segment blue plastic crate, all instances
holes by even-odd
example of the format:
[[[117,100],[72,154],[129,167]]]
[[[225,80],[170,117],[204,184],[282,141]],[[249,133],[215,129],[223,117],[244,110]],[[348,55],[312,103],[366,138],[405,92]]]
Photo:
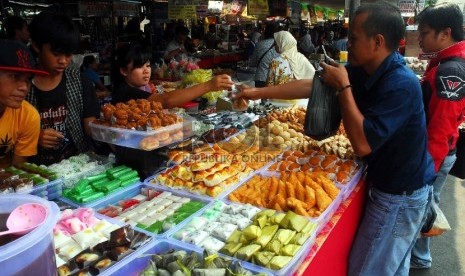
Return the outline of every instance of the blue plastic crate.
[[[159,239],[161,240],[156,240],[152,243],[146,245],[142,248],[136,251],[136,253],[129,256],[108,269],[101,274],[103,276],[110,275],[117,276],[138,275],[148,264],[152,254],[162,254],[172,249],[179,250],[184,250],[189,253],[194,252],[201,258],[203,255],[203,249],[173,240]],[[244,268],[255,274],[262,273],[265,275],[271,275],[270,272],[257,266],[240,261],[239,261]],[[232,257],[226,256],[227,259],[233,259]]]
[[[157,187],[148,184],[140,183],[129,188],[122,190],[116,193],[110,195],[94,203],[92,206],[96,211],[96,212],[100,209],[106,207],[110,205],[116,205],[120,201],[125,199],[129,199],[141,193],[142,188],[147,188],[162,192],[168,190]],[[186,221],[190,220],[192,217],[196,216],[204,210],[213,200],[206,198],[186,193],[179,191],[170,191],[174,196],[184,197],[188,198],[192,200],[202,202],[205,206],[200,209],[196,212],[191,215],[183,221],[171,229],[163,233],[158,235],[141,228],[140,228],[135,225],[133,227],[138,230],[152,236],[165,236],[170,234],[178,229],[184,225]]]
[[[62,177],[58,179],[50,182],[35,186],[32,189],[19,192],[19,194],[23,194],[27,193],[33,195],[35,195],[48,200],[54,200],[58,198],[62,195],[62,188],[63,182]]]
[[[267,268],[245,261],[224,254],[218,253],[220,256],[229,258],[240,261],[248,267],[253,268],[257,271],[263,272],[267,274],[274,275],[284,276],[285,275],[292,275],[293,272],[295,272],[305,258],[309,253],[311,249],[314,244],[316,237],[324,225],[318,224],[316,228],[311,235],[307,240],[302,246],[302,247],[287,265],[280,270],[274,270]],[[196,248],[198,250],[203,250],[203,248],[196,246],[192,244],[181,241],[173,237],[177,232],[181,230],[190,223],[193,217],[192,217],[177,229],[173,231],[167,236],[169,241],[174,241],[185,246]],[[230,202],[225,200],[219,200],[227,204],[245,205],[243,204]],[[317,223],[315,220],[308,218],[310,222]],[[200,217],[203,213],[203,212],[199,214]],[[214,205],[212,204],[210,207]],[[265,209],[259,208],[263,210]]]
[[[346,192],[345,188],[339,183],[335,182],[336,187],[340,189],[338,196],[334,199],[324,212],[317,217],[307,217],[312,221],[318,224],[317,231],[318,233],[322,229],[331,218],[344,200],[345,200],[346,196],[345,192]],[[272,172],[265,170],[263,170],[254,175],[265,177],[279,177],[280,173],[278,172]],[[240,188],[241,186],[246,184],[246,182],[242,182],[239,186],[236,186],[234,190],[230,191],[230,193],[234,192],[235,190]],[[222,202],[229,204],[233,203],[225,196]],[[247,204],[245,203],[241,203],[233,202],[236,204]],[[254,206],[264,210],[268,208],[262,208]]]

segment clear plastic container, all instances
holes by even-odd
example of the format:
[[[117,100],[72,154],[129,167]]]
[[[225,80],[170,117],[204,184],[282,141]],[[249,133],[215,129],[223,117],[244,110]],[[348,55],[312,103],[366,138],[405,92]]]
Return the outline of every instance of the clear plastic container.
[[[169,186],[166,186],[162,184],[156,179],[157,175],[155,175],[148,178],[144,181],[144,183],[167,190],[168,191],[181,191],[192,196],[198,196],[204,198],[213,199],[209,195],[205,194],[196,193],[188,189],[188,187],[185,188],[180,186],[173,187]],[[253,171],[250,173],[245,177],[238,181],[238,182],[227,187],[220,193],[214,198],[216,199],[222,199],[224,198],[230,193],[249,180],[257,173]],[[167,169],[162,172],[164,172],[170,169],[170,168]]]
[[[44,184],[37,185],[32,187],[32,189],[26,189],[15,193],[19,194],[29,194],[37,196],[48,200],[52,200],[56,199],[62,195],[62,187],[63,181],[61,178]]]
[[[58,220],[60,213],[58,206],[54,203],[35,196],[23,194],[9,194],[7,195],[0,195],[0,214],[8,214],[12,212],[14,208],[22,204],[29,203],[36,203],[44,205],[46,207],[48,215],[44,223],[29,233],[19,238],[0,247],[0,266],[2,275],[37,275],[38,272],[41,275],[56,275],[56,265],[53,241],[53,229]]]
[[[114,194],[118,194],[123,193],[128,190],[136,186],[142,182],[134,182],[134,184],[132,184],[126,187],[120,187],[101,198],[97,199],[93,201],[87,202],[86,203],[76,202],[70,199],[63,196],[59,197],[59,200],[70,205],[70,206],[79,207],[93,208],[97,205],[104,201],[108,198]]]
[[[59,198],[62,194],[63,179],[61,178],[56,180],[55,180],[45,184],[36,186],[33,187],[32,191],[29,192],[29,194],[34,195],[41,197],[45,199],[52,200]]]
[[[146,150],[150,151],[158,148],[170,145],[174,143],[182,141],[189,137],[193,136],[192,125],[193,119],[189,116],[183,116],[184,121],[179,123],[160,128],[150,131],[143,131],[110,127],[92,123],[89,124],[92,132],[92,138],[99,141],[130,148]]]
[[[217,255],[241,261],[245,268],[246,267],[251,268],[251,271],[255,271],[262,272],[266,274],[283,276],[286,275],[292,275],[297,269],[308,254],[314,244],[316,237],[321,229],[323,225],[319,224],[313,232],[290,262],[280,270],[274,270],[254,264],[250,262],[245,261],[220,253]],[[175,242],[184,246],[195,248],[198,250],[202,250],[204,249],[195,245],[183,242],[179,240],[174,237],[177,231],[179,231],[189,224],[193,217],[183,223],[184,224],[168,235],[168,240]],[[227,204],[232,204],[241,205],[241,203],[231,202],[223,199],[221,201]],[[315,219],[308,218],[310,222],[315,222]],[[198,215],[202,216],[203,212]],[[211,205],[205,209],[213,206]],[[259,208],[265,210],[267,209]]]
[[[345,184],[338,184],[338,186],[342,187],[341,191],[343,191],[343,200],[347,199],[354,189],[359,182],[361,178],[365,171],[365,167],[363,164],[359,164],[359,165],[357,168],[357,170],[353,175],[349,183]]]
[[[183,221],[175,226],[169,230],[159,235],[155,234],[154,233],[138,227],[136,225],[132,226],[137,230],[145,233],[151,236],[166,236],[176,231],[185,224],[184,222],[204,211],[203,210],[213,201],[211,199],[205,198],[180,191],[172,191],[151,185],[142,183],[132,186],[128,189],[125,189],[118,192],[110,195],[98,201],[94,202],[92,208],[96,210],[96,212],[100,209],[106,207],[110,205],[116,205],[120,201],[125,199],[129,199],[138,195],[141,194],[141,190],[144,188],[148,188],[157,191],[168,191],[172,193],[172,195],[182,197],[201,202],[206,205],[200,209],[196,212],[191,215]],[[102,217],[107,217],[101,214],[100,214]]]
[[[326,209],[326,210],[317,217],[308,217],[313,221],[319,225],[316,230],[318,233],[331,218],[339,207],[342,202],[345,198],[345,189],[339,183],[335,183],[340,190],[338,195]],[[264,169],[253,175],[269,178],[272,177],[280,177],[280,172],[268,171]],[[228,195],[238,189],[243,185],[247,183],[248,179],[239,185],[235,187],[235,189],[231,191],[225,196],[223,201],[229,203],[233,203],[227,199],[227,195]],[[241,203],[233,202],[236,204],[247,204],[245,203]]]
[[[115,276],[138,275],[142,271],[143,271],[148,264],[152,254],[162,254],[167,252],[172,249],[177,250],[184,250],[189,253],[194,252],[202,259],[203,254],[203,250],[200,248],[174,240],[161,239],[149,244],[148,244],[130,256],[119,262],[101,274],[102,276],[111,275]],[[239,261],[243,268],[255,274],[262,273],[265,275],[272,275],[269,271],[254,265]],[[234,259],[228,256],[227,255],[226,259]]]

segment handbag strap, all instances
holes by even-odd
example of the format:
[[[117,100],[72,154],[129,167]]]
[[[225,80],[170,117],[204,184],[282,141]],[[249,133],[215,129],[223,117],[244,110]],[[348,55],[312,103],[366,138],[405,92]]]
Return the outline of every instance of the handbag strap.
[[[260,58],[257,63],[257,66],[260,64],[264,56],[274,47],[274,43],[273,43],[268,50],[264,52]]]

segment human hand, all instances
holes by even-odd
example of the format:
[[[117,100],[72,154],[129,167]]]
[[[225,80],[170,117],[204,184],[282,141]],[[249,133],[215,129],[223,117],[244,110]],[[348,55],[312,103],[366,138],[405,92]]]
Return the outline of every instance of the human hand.
[[[233,100],[234,99],[238,99],[243,98],[249,100],[254,100],[261,99],[260,94],[259,95],[260,88],[250,87],[246,85],[239,85],[238,88],[239,92],[232,95]]]
[[[39,145],[45,148],[50,149],[56,148],[56,147],[60,145],[64,136],[61,132],[48,128],[50,129],[45,129],[41,130],[39,137]]]
[[[323,69],[321,76],[325,84],[333,88],[338,90],[350,84],[347,71],[344,65],[340,64],[331,59],[330,64],[324,63],[326,62],[321,62],[320,65]]]
[[[234,83],[229,75],[225,74],[224,74],[213,77],[209,82],[209,87],[210,87],[209,91],[226,90],[227,90],[231,89]]]

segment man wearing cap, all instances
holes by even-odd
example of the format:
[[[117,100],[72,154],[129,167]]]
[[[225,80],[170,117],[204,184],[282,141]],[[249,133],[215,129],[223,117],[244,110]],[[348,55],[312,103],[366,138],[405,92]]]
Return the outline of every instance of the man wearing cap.
[[[0,167],[5,167],[23,162],[29,157],[37,154],[37,146],[40,130],[40,120],[38,112],[34,107],[24,100],[30,89],[31,85],[30,78],[34,75],[48,75],[47,72],[35,69],[34,59],[29,51],[24,44],[14,41],[0,41],[0,77]]]

